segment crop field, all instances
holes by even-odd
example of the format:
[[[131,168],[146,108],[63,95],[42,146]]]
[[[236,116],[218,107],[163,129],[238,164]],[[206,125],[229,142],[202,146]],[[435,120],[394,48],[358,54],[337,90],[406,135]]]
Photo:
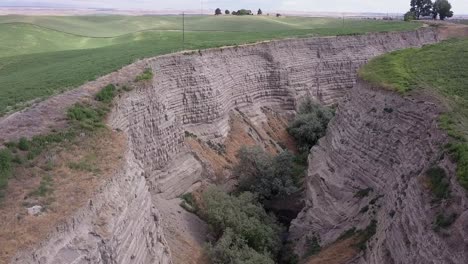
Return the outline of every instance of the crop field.
[[[431,45],[418,49],[408,49],[384,55],[373,60],[360,70],[360,76],[369,82],[380,85],[386,88],[395,90],[404,94],[410,91],[418,89],[424,89],[440,97],[448,109],[447,113],[441,116],[440,125],[454,140],[448,147],[458,161],[457,173],[462,185],[468,189],[468,64],[468,38],[445,41],[439,44]]]
[[[293,37],[304,37],[355,34],[362,34],[367,32],[400,31],[414,30],[419,27],[420,23],[378,21],[370,20],[346,20],[327,18],[318,18],[254,16],[189,16],[185,18],[185,45],[182,44],[182,16],[74,16],[64,17],[36,16],[2,16],[0,20],[0,91],[0,115],[20,108],[33,99],[42,98],[64,91],[116,70],[141,58],[170,53],[187,49],[202,49],[230,45],[236,45],[266,40]]]

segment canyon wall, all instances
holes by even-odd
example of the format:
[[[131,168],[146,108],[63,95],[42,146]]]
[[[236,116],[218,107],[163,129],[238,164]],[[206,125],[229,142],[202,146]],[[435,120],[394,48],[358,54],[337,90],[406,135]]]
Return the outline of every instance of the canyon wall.
[[[444,145],[448,140],[446,136],[438,127],[437,122],[440,111],[437,106],[421,96],[403,97],[398,94],[370,86],[359,81],[340,104],[335,119],[331,122],[326,135],[311,151],[307,179],[306,206],[291,226],[291,237],[298,245],[298,252],[303,253],[306,248],[306,237],[319,236],[323,245],[330,244],[339,238],[344,232],[353,228],[364,230],[372,220],[377,220],[376,233],[370,240],[367,249],[352,263],[465,263],[468,258],[468,244],[466,240],[468,236],[468,201],[465,190],[458,184],[455,174],[455,166],[444,153]],[[433,202],[434,198],[427,184],[426,170],[435,165],[442,167],[448,172],[451,187],[451,199],[440,204]],[[436,231],[434,222],[438,214],[450,215],[455,213],[459,216],[449,229]]]
[[[197,135],[200,140],[222,143],[229,130],[229,113],[236,109],[255,123],[260,124],[266,118],[261,109],[265,106],[280,112],[294,111],[298,101],[308,95],[327,105],[338,104],[356,83],[356,70],[372,57],[398,49],[420,46],[440,41],[437,29],[425,28],[414,32],[378,33],[365,35],[283,40],[244,46],[183,53],[147,59],[138,62],[138,69],[149,68],[155,73],[153,79],[145,84],[133,84],[136,88],[117,99],[108,122],[112,128],[125,132],[128,139],[127,165],[91,201],[89,207],[83,209],[34,250],[19,253],[14,263],[158,263],[171,263],[171,254],[163,233],[158,207],[158,200],[178,197],[195,185],[209,178],[207,164],[188,148],[184,142],[186,132]],[[345,220],[346,204],[339,198],[346,199],[352,190],[345,191],[341,196],[339,188],[322,190],[323,195],[334,197],[324,203],[329,203],[329,220],[314,219],[315,187],[308,183],[308,207],[295,223],[296,234],[305,230],[319,232],[325,243],[333,240],[337,234],[330,232],[330,226]],[[356,164],[348,164],[353,167],[370,157],[377,158],[380,163],[399,162],[398,156],[387,159],[392,152],[384,150],[386,142],[371,141],[381,147],[368,157],[360,150],[345,149],[348,154],[356,150]],[[408,159],[419,161],[412,168],[424,167],[435,151],[439,143],[437,133],[433,132],[436,139],[428,146],[421,146],[408,154]],[[343,124],[343,128],[335,127],[339,124],[336,120],[330,131],[345,133],[355,133],[360,130],[342,131],[353,128],[357,123]],[[348,113],[349,122],[362,114],[357,108]],[[376,177],[373,182],[376,193],[385,181]],[[367,185],[368,180],[356,180],[355,188]],[[420,126],[426,126],[419,116],[412,115]],[[310,159],[313,171],[316,163],[314,153]],[[339,155],[322,149],[321,155]],[[416,208],[429,206],[423,202],[411,206]],[[122,81],[133,83],[135,74]],[[373,174],[385,168],[376,165]],[[316,180],[314,172],[310,171],[310,181]],[[328,135],[321,145],[331,140],[333,136]],[[426,105],[432,119],[433,109]],[[334,181],[343,174],[333,174]],[[403,173],[407,167],[401,166],[399,173]],[[394,243],[400,243],[399,237],[394,237]],[[421,143],[428,136],[423,133]],[[354,205],[350,211],[354,212],[358,206]],[[369,99],[360,103],[369,104]],[[387,129],[399,130],[392,126]],[[364,99],[369,97],[363,92]]]
[[[259,108],[266,106],[282,111],[295,110],[297,100],[306,96],[311,96],[326,105],[337,104],[355,83],[357,69],[370,58],[394,50],[409,47],[415,47],[439,41],[436,29],[429,28],[412,32],[371,34],[358,36],[344,36],[276,41],[240,47],[217,49],[159,57],[147,60],[148,65],[155,74],[151,84],[144,88],[132,91],[119,100],[112,117],[111,125],[126,132],[136,158],[142,163],[152,187],[170,198],[180,195],[192,185],[201,180],[202,167],[197,165],[196,159],[188,154],[184,142],[184,132],[188,131],[205,140],[222,142],[229,130],[229,112],[235,109],[240,110],[257,123],[265,119]],[[185,155],[184,162],[176,161],[180,155]]]

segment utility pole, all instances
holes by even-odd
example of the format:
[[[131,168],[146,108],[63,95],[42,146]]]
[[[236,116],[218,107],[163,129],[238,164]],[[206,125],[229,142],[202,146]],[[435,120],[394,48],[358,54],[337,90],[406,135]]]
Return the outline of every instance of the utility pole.
[[[182,17],[182,24],[183,40],[182,45],[183,49],[181,50],[185,50],[185,12],[183,12]]]
[[[201,0],[201,14],[203,17],[203,0]]]

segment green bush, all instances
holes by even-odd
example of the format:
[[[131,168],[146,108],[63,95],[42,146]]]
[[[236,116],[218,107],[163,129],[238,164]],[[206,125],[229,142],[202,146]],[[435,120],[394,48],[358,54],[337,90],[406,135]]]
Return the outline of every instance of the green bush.
[[[147,70],[146,68],[142,74],[137,76],[135,80],[136,82],[150,80],[153,78],[153,73],[151,69],[147,68]]]
[[[457,218],[457,214],[455,213],[453,213],[447,216],[442,213],[439,213],[436,218],[434,225],[434,229],[435,231],[439,231],[442,227],[444,229],[449,227],[454,223]]]
[[[449,150],[457,161],[457,176],[460,183],[464,188],[468,190],[468,144],[465,142],[460,142],[458,143],[454,143],[449,146]]]
[[[333,117],[333,112],[329,109],[318,104],[313,102],[309,97],[300,105],[296,119],[289,125],[288,130],[289,134],[295,138],[301,151],[304,152],[309,152],[310,148],[316,144],[319,139],[325,135],[327,127],[329,122]]]
[[[248,246],[256,251],[262,253],[267,252],[275,256],[281,246],[280,234],[282,229],[274,217],[267,214],[261,205],[258,204],[255,196],[251,193],[246,192],[241,194],[237,197],[226,193],[215,187],[207,189],[203,194],[203,201],[205,210],[204,217],[217,237],[221,237],[229,227],[236,236],[245,241]]]
[[[102,121],[107,111],[107,110],[103,109],[95,108],[94,107],[80,104],[75,104],[74,106],[68,109],[67,115],[70,121],[76,125],[80,128],[90,130],[94,130],[103,127],[104,125]]]
[[[416,20],[416,14],[412,11],[408,11],[408,12],[404,14],[404,21],[411,21]]]
[[[19,141],[17,146],[19,147],[17,148],[23,151],[25,151],[29,150],[30,146],[29,147],[29,142],[26,138],[22,137]]]
[[[209,246],[209,255],[212,263],[215,264],[273,264],[275,263],[268,254],[258,252],[253,249],[247,245],[247,241],[235,233],[231,228],[227,228],[224,232],[222,236],[217,242],[214,246]]]
[[[96,100],[101,102],[108,103],[112,102],[112,101],[116,94],[116,89],[114,85],[113,84],[109,84],[98,92],[95,97]]]
[[[10,150],[6,149],[1,149],[0,152],[0,193],[2,189],[5,189],[8,183],[8,179],[9,179],[12,173],[12,156]]]
[[[251,148],[242,147],[239,151],[237,156],[240,162],[233,168],[233,173],[239,180],[239,191],[247,191],[257,194],[261,200],[270,200],[276,198],[285,197],[298,191],[299,178],[305,168],[294,163],[294,157],[291,153],[286,151],[281,153],[274,158],[259,147],[249,147]]]
[[[321,247],[319,243],[319,239],[317,236],[313,236],[312,238],[307,237],[306,240],[306,251],[305,256],[307,257],[318,254],[321,251]]]
[[[445,170],[437,166],[429,169],[426,173],[427,177],[429,178],[430,184],[430,188],[436,199],[437,200],[439,200],[449,198],[450,194],[450,186]]]
[[[366,228],[366,229],[359,231],[358,233],[360,237],[359,241],[356,245],[359,249],[363,250],[366,249],[366,245],[369,240],[376,234],[377,226],[377,220],[373,219],[370,223]]]

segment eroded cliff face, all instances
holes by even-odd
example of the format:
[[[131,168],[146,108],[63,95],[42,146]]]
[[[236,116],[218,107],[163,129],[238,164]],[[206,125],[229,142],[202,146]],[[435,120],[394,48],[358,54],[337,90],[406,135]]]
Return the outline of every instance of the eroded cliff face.
[[[110,126],[124,132],[128,139],[128,150],[125,154],[126,167],[110,181],[90,203],[68,222],[34,250],[17,254],[16,263],[171,263],[170,248],[195,250],[202,247],[201,242],[202,233],[190,232],[165,234],[163,227],[167,230],[190,230],[196,220],[180,216],[171,206],[160,211],[171,213],[171,217],[159,216],[159,208],[168,205],[164,202],[173,199],[203,182],[213,180],[209,162],[186,144],[186,132],[195,135],[202,141],[223,144],[230,130],[230,119],[234,111],[255,127],[261,127],[268,119],[266,112],[294,112],[298,101],[305,96],[310,96],[327,105],[339,104],[355,83],[357,69],[370,58],[393,50],[430,44],[440,40],[437,29],[427,28],[413,32],[376,34],[277,41],[233,48],[226,48],[157,57],[138,62],[138,68],[150,68],[155,75],[151,81],[121,96],[117,101],[109,119]],[[342,222],[348,220],[364,201],[347,203],[343,199],[348,199],[356,186],[375,185],[375,193],[383,193],[385,188],[395,188],[401,192],[390,193],[396,200],[395,210],[406,203],[404,198],[419,189],[406,188],[403,183],[411,182],[414,171],[422,170],[433,158],[443,140],[435,128],[435,122],[424,123],[425,114],[434,119],[436,112],[431,105],[415,103],[427,110],[421,117],[418,109],[399,118],[405,121],[394,121],[412,127],[416,121],[418,130],[397,127],[393,124],[369,124],[379,130],[382,125],[392,135],[385,138],[375,138],[371,129],[366,136],[348,137],[346,133],[361,133],[357,126],[361,109],[347,107],[362,96],[361,104],[374,104],[365,90],[357,89],[353,100],[347,99],[329,133],[310,157],[311,168],[308,184],[308,206],[295,223],[294,232],[318,232],[325,243],[330,242],[346,227]],[[424,231],[411,223],[419,223],[412,212],[399,228],[407,233],[420,233]],[[341,150],[333,151],[335,146],[351,146],[365,142],[373,143],[375,147],[342,148],[349,160],[341,162],[346,156],[340,157]],[[404,210],[428,210],[428,203],[414,198]],[[399,162],[399,167],[393,172],[399,180],[391,181],[380,175],[386,175],[384,170]],[[402,251],[404,237],[396,235],[386,241]],[[395,102],[388,103],[396,110],[392,116],[398,116],[397,106],[408,107],[395,96],[389,95]],[[374,261],[384,259],[385,251],[369,251]],[[323,167],[315,172],[321,163],[317,156],[330,161],[333,169]],[[394,148],[399,145],[412,144],[411,140],[423,144],[410,148]],[[393,120],[382,113],[383,107],[376,105],[376,115]],[[353,222],[364,224],[370,217],[358,217]],[[171,244],[182,240],[191,241],[189,246]],[[361,166],[369,179],[358,178]],[[313,210],[328,211],[318,219]],[[366,167],[360,164],[369,161],[376,163],[375,167]],[[316,192],[328,199],[316,199]],[[356,178],[354,182],[345,178],[350,175]],[[171,236],[167,245],[164,235]],[[135,75],[125,81],[132,83]],[[390,232],[383,228],[377,232]],[[382,101],[391,100],[376,96]],[[343,135],[338,141],[333,138]],[[318,202],[326,204],[317,207]]]
[[[143,163],[147,178],[152,184],[153,188],[164,194],[166,198],[173,198],[185,192],[191,185],[200,180],[203,168],[197,165],[196,158],[191,158],[184,144],[184,132],[188,131],[205,140],[222,142],[229,130],[229,113],[236,109],[248,116],[254,123],[259,124],[266,119],[260,108],[268,107],[278,111],[294,111],[297,101],[304,96],[310,96],[327,105],[338,103],[355,82],[357,69],[370,58],[390,51],[407,47],[414,47],[439,41],[436,29],[422,29],[414,32],[371,34],[367,35],[288,40],[271,42],[236,48],[217,49],[155,58],[147,61],[155,76],[147,87],[130,92],[119,101],[111,119],[111,125],[126,132],[136,159]],[[178,159],[183,155],[183,160]]]
[[[130,152],[126,152],[124,166],[121,172],[117,174],[99,190],[95,197],[90,197],[88,205],[80,210],[70,219],[57,227],[47,240],[43,242],[34,250],[29,250],[18,253],[11,262],[20,264],[31,263],[49,264],[78,263],[171,263],[170,252],[162,232],[160,212],[153,205],[141,167]]]
[[[446,135],[438,128],[437,121],[440,109],[433,103],[416,95],[411,97],[404,98],[398,94],[370,86],[360,81],[348,94],[340,105],[335,118],[330,124],[326,136],[310,151],[306,193],[306,206],[292,225],[291,232],[292,239],[297,242],[298,252],[304,252],[306,237],[319,236],[323,245],[333,243],[342,234],[351,228],[364,229],[373,220],[377,220],[376,233],[369,241],[367,249],[354,259],[351,263],[466,263],[468,256],[468,244],[466,240],[468,233],[468,201],[465,190],[458,185],[454,170],[455,166],[444,153],[444,145],[447,141]],[[434,198],[427,185],[426,170],[435,165],[444,168],[450,177],[452,196],[449,201],[439,204],[432,202]],[[434,222],[438,213],[459,215],[455,223],[448,230],[434,231]],[[368,190],[368,195],[358,195],[359,190]]]

